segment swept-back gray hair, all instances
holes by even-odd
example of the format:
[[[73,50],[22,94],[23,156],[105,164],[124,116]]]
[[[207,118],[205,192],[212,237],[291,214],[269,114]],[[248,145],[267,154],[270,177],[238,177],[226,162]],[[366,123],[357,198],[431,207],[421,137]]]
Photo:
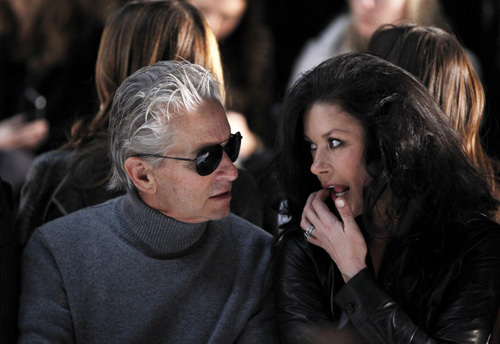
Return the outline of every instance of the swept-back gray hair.
[[[138,153],[143,153],[164,155],[173,143],[175,131],[170,124],[170,120],[177,114],[189,112],[194,110],[203,103],[210,100],[216,100],[223,104],[222,86],[211,73],[201,66],[185,61],[162,61],[149,66],[141,68],[126,79],[117,90],[113,100],[108,131],[109,143],[109,148],[112,164],[112,175],[107,189],[114,190],[125,189],[129,191],[136,188],[126,172],[124,166],[126,159]],[[162,161],[161,158],[144,158],[157,167]]]

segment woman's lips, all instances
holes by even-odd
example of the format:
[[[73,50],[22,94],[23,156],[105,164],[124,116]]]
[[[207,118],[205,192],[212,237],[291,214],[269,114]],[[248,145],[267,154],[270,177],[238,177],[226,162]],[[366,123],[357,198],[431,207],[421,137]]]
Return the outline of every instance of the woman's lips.
[[[344,186],[332,185],[328,187],[331,191],[333,193],[331,194],[336,196],[336,198],[342,197],[348,194],[350,189],[348,186]]]

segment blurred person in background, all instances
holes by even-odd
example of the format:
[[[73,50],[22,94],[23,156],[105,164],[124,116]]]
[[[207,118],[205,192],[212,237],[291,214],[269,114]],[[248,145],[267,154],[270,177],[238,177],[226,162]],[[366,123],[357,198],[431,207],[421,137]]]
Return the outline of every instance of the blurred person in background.
[[[464,48],[454,35],[435,27],[427,27],[411,25],[397,26],[389,25],[380,28],[372,35],[368,47],[370,52],[399,66],[413,74],[427,87],[449,119],[452,127],[461,139],[464,148],[474,164],[480,168],[486,176],[493,194],[500,199],[500,163],[487,155],[484,149],[480,131],[483,122],[485,107],[485,96],[482,84]],[[493,216],[496,221],[500,221],[500,210]]]
[[[0,131],[2,135],[0,142],[0,171],[6,180],[10,182],[16,199],[26,173],[34,157],[41,152],[58,147],[67,140],[72,122],[79,116],[93,113],[97,107],[97,100],[93,85],[93,78],[99,41],[103,26],[102,22],[88,15],[81,7],[79,0],[9,0],[0,2],[0,47],[1,57],[0,74],[2,81],[0,88]]]
[[[365,51],[370,37],[377,28],[384,24],[401,23],[408,21],[424,25],[444,26],[445,22],[441,14],[439,0],[348,0],[349,7],[347,12],[335,17],[317,37],[309,40],[305,45],[296,59],[289,78],[289,86],[290,88],[299,75],[329,58],[348,51]]]
[[[93,113],[98,106],[93,82],[95,66],[101,33],[104,25],[102,21],[92,17],[84,10],[79,0],[8,0],[15,15],[17,32],[13,53],[13,57],[21,66],[16,75],[11,75],[10,81],[17,86],[17,96],[11,100],[19,112],[31,111],[33,117],[44,117],[50,126],[47,138],[39,151],[43,151],[56,148],[67,141],[70,128],[76,118]]]
[[[0,344],[6,344],[15,343],[17,338],[17,321],[19,290],[19,248],[17,234],[14,224],[14,214],[15,209],[10,185],[0,177]]]

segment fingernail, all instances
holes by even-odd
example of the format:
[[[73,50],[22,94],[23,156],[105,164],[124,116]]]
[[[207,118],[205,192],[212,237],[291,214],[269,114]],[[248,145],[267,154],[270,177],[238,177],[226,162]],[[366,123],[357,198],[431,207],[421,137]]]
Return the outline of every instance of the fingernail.
[[[337,199],[336,202],[337,207],[341,207],[340,208],[345,206],[345,203],[343,199]]]

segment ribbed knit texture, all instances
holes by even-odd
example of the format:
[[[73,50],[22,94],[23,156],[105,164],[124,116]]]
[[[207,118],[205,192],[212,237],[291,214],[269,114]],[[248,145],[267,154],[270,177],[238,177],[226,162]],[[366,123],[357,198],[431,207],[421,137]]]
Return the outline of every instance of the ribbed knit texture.
[[[151,208],[144,203],[137,194],[133,193],[126,196],[121,203],[117,203],[115,210],[122,230],[121,234],[125,240],[149,256],[161,259],[166,258],[175,258],[187,253],[192,249],[196,247],[197,242],[201,239],[207,227],[207,222],[193,224],[181,222],[166,216],[156,210]]]
[[[111,343],[260,343],[277,343],[273,295],[271,289],[272,274],[271,257],[271,236],[263,230],[233,215],[221,220],[197,224],[182,223],[148,207],[137,195],[131,194],[79,211],[46,224],[36,230],[23,253],[19,325],[21,343]]]

